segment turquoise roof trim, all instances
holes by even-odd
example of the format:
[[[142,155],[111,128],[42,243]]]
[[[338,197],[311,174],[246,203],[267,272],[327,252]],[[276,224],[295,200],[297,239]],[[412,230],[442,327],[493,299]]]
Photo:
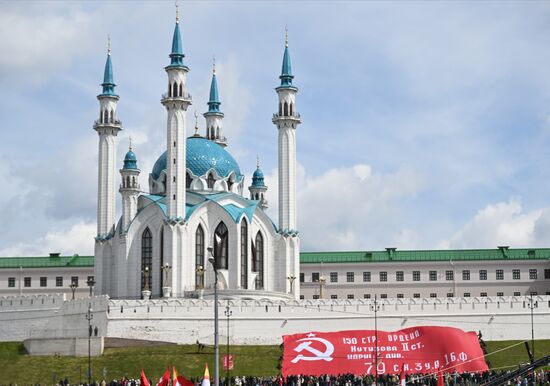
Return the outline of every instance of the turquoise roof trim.
[[[284,52],[282,67],[282,71],[281,74],[279,78],[281,79],[281,87],[292,87],[292,80],[294,77],[292,74],[292,70],[289,50],[287,45]]]
[[[300,255],[300,262],[306,264],[333,263],[372,263],[415,262],[458,261],[497,260],[545,260],[550,259],[550,248],[516,249],[512,249],[505,247],[500,247],[496,249],[447,250],[397,250],[394,248],[389,248],[385,251],[362,251],[340,252],[302,252]]]
[[[208,112],[211,113],[221,113],[219,107],[221,103],[219,100],[218,90],[216,77],[215,73],[213,73],[211,82],[210,91],[210,95],[208,103],[209,108]]]
[[[180,66],[185,67],[183,60],[185,56],[183,52],[183,46],[179,26],[179,22],[176,23],[173,35],[172,46],[172,50],[169,56],[171,59],[171,63],[169,67],[178,67]]]
[[[123,169],[127,169],[138,170],[137,162],[137,158],[135,154],[132,150],[129,150],[126,154],[124,160],[124,164]]]
[[[116,86],[113,79],[113,71],[110,52],[107,56],[104,72],[104,77],[103,82],[101,85],[103,88],[101,95],[107,95],[116,96],[114,89]]]
[[[193,136],[186,139],[186,168],[190,170],[195,176],[203,176],[211,169],[215,170],[218,175],[222,177],[228,177],[231,173],[235,173],[238,182],[243,178],[238,165],[234,158],[221,146],[214,142],[202,137],[197,137]],[[165,151],[155,163],[151,174],[154,179],[158,179],[162,171],[167,169],[167,154]]]

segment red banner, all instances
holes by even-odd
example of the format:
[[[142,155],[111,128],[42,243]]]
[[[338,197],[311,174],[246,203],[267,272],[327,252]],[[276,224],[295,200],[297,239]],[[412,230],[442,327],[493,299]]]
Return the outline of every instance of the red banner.
[[[488,370],[476,333],[449,327],[425,327],[408,328],[393,332],[366,330],[356,330],[333,332],[313,332],[283,336],[284,348],[282,367],[282,375],[316,375],[327,374],[334,375],[348,373],[359,375],[373,374],[377,365],[378,374],[423,373],[432,373],[439,370],[450,373],[459,372],[479,372]]]

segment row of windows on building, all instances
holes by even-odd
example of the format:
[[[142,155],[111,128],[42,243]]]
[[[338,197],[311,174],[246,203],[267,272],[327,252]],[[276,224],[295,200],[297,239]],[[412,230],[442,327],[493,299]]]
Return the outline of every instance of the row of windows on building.
[[[64,276],[56,276],[55,279],[55,287],[62,287],[66,284]],[[32,277],[23,277],[23,287],[29,288],[32,287]],[[48,287],[48,277],[39,277],[39,287]],[[16,277],[8,277],[8,288],[16,288]],[[79,285],[79,276],[72,276],[68,284],[74,284],[77,288]],[[94,276],[87,276],[87,282],[90,282],[94,280]]]
[[[452,270],[445,270],[445,280],[450,281],[455,280],[455,272]],[[430,270],[428,273],[429,281],[438,281],[438,271],[434,270]],[[338,272],[330,272],[329,277],[329,283],[337,283],[339,280]],[[529,280],[537,280],[539,276],[537,269],[529,269]],[[395,281],[405,281],[405,275],[404,271],[395,271]],[[362,282],[371,282],[372,276],[371,272],[366,271],[362,273]],[[521,273],[520,269],[512,269],[512,280],[521,280]],[[495,280],[504,280],[504,269],[497,269],[495,272]],[[488,271],[483,269],[478,271],[479,280],[488,280]],[[471,280],[471,270],[462,270],[462,280],[467,281]],[[346,282],[350,283],[355,282],[355,272],[346,272]],[[384,282],[388,281],[388,271],[381,271],[379,274],[379,281]],[[421,271],[412,271],[412,281],[421,281]],[[319,282],[321,278],[319,272],[313,272],[311,275],[311,282]],[[550,279],[550,269],[544,269],[544,279]],[[300,273],[300,282],[305,282],[305,273]]]
[[[356,298],[356,294],[347,294],[345,298],[351,300]],[[388,294],[383,293],[379,295],[381,299],[388,299]],[[395,297],[401,299],[406,297],[403,293],[398,293]],[[363,294],[363,299],[369,299],[374,298],[369,294]],[[481,297],[488,297],[488,292],[482,292],[478,295]],[[462,296],[465,297],[470,297],[473,295],[469,292],[464,292]],[[439,294],[435,293],[430,293],[429,296],[431,298],[437,298]],[[414,293],[412,298],[421,298],[421,293]],[[338,299],[338,294],[331,294],[329,299]],[[455,293],[447,293],[446,297],[450,298],[455,297]],[[513,292],[513,296],[522,296],[522,292]],[[529,294],[533,296],[538,295],[538,292],[532,290]],[[496,292],[496,296],[505,296],[503,292]],[[314,294],[312,299],[318,299],[320,298],[318,294]],[[300,295],[300,299],[305,299],[305,295]],[[550,295],[550,292],[546,292],[546,295]]]

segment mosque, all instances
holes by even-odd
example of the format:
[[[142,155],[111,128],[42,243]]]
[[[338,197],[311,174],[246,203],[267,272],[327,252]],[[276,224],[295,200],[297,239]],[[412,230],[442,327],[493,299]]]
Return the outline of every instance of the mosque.
[[[166,137],[166,151],[160,155],[149,175],[148,193],[143,191],[138,183],[140,172],[136,153],[130,146],[117,178],[116,137],[122,126],[116,111],[120,97],[116,94],[110,48],[107,56],[101,93],[97,97],[99,101],[99,118],[92,126],[99,136],[97,234],[95,241],[95,293],[108,295],[113,298],[136,299],[154,297],[207,297],[213,292],[214,266],[217,270],[218,287],[225,297],[299,299],[299,285],[292,285],[299,274],[300,241],[296,223],[296,128],[301,121],[296,109],[296,95],[299,89],[294,85],[287,38],[285,44],[280,82],[276,89],[279,103],[272,120],[278,131],[278,225],[264,212],[267,207],[265,178],[258,165],[252,176],[252,184],[245,189],[245,179],[237,162],[228,151],[228,142],[223,133],[223,117],[214,66],[207,111],[203,114],[206,121],[206,132],[204,137],[197,132],[188,136],[187,111],[193,101],[186,84],[189,68],[185,62],[178,15],[173,35],[170,62],[165,68],[167,75],[167,89],[160,99],[167,112]],[[122,217],[115,219],[118,181],[122,204]]]

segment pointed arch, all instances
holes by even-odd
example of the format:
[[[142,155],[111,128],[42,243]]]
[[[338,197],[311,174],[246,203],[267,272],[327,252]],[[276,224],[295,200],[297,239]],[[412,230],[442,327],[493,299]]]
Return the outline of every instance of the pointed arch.
[[[279,116],[283,115],[282,114],[283,109],[283,105],[282,102],[279,102]]]
[[[248,239],[248,226],[245,218],[243,218],[241,222],[241,241],[240,245],[241,251],[241,289],[248,289],[248,243],[247,245]]]
[[[108,123],[108,113],[107,109],[105,109],[103,115],[103,123]]]
[[[207,180],[207,186],[209,189],[213,189],[215,181],[214,176],[212,172],[211,171],[208,175]]]
[[[124,187],[129,188],[131,187],[130,180],[130,176],[127,176],[126,179],[126,186]]]
[[[204,288],[204,284],[205,254],[204,229],[203,231],[202,225],[199,224],[195,233],[195,270],[196,274],[195,281],[195,285],[196,289],[200,289]]]
[[[183,83],[180,83],[179,86],[179,96],[182,97],[183,95]]]
[[[264,239],[260,231],[256,234],[255,241],[253,251],[253,271],[257,272],[256,280],[255,285],[255,289],[263,289],[264,285],[264,272],[263,274],[264,266]]]
[[[289,108],[290,117],[291,116],[293,116],[293,104],[291,101]]]
[[[186,189],[190,189],[191,188],[192,178],[188,172],[186,172]]]
[[[285,100],[284,105],[284,109],[283,113],[285,113],[282,115],[287,116],[288,116],[288,104]]]
[[[218,127],[216,127],[216,138],[219,139],[220,139],[220,128]]]
[[[168,89],[168,96],[171,97],[172,97],[172,86],[169,82]]]
[[[214,257],[216,265],[218,269],[228,269],[228,229],[223,221],[218,224],[215,230],[214,237]]]
[[[178,95],[177,83],[175,81],[173,84],[173,97],[177,97]]]
[[[109,121],[110,123],[114,123],[114,110],[110,110],[110,114]]]
[[[152,277],[151,273],[152,267],[152,246],[153,240],[152,233],[148,227],[142,232],[141,243],[141,291],[146,289],[151,290]],[[144,273],[148,270],[148,274]]]

